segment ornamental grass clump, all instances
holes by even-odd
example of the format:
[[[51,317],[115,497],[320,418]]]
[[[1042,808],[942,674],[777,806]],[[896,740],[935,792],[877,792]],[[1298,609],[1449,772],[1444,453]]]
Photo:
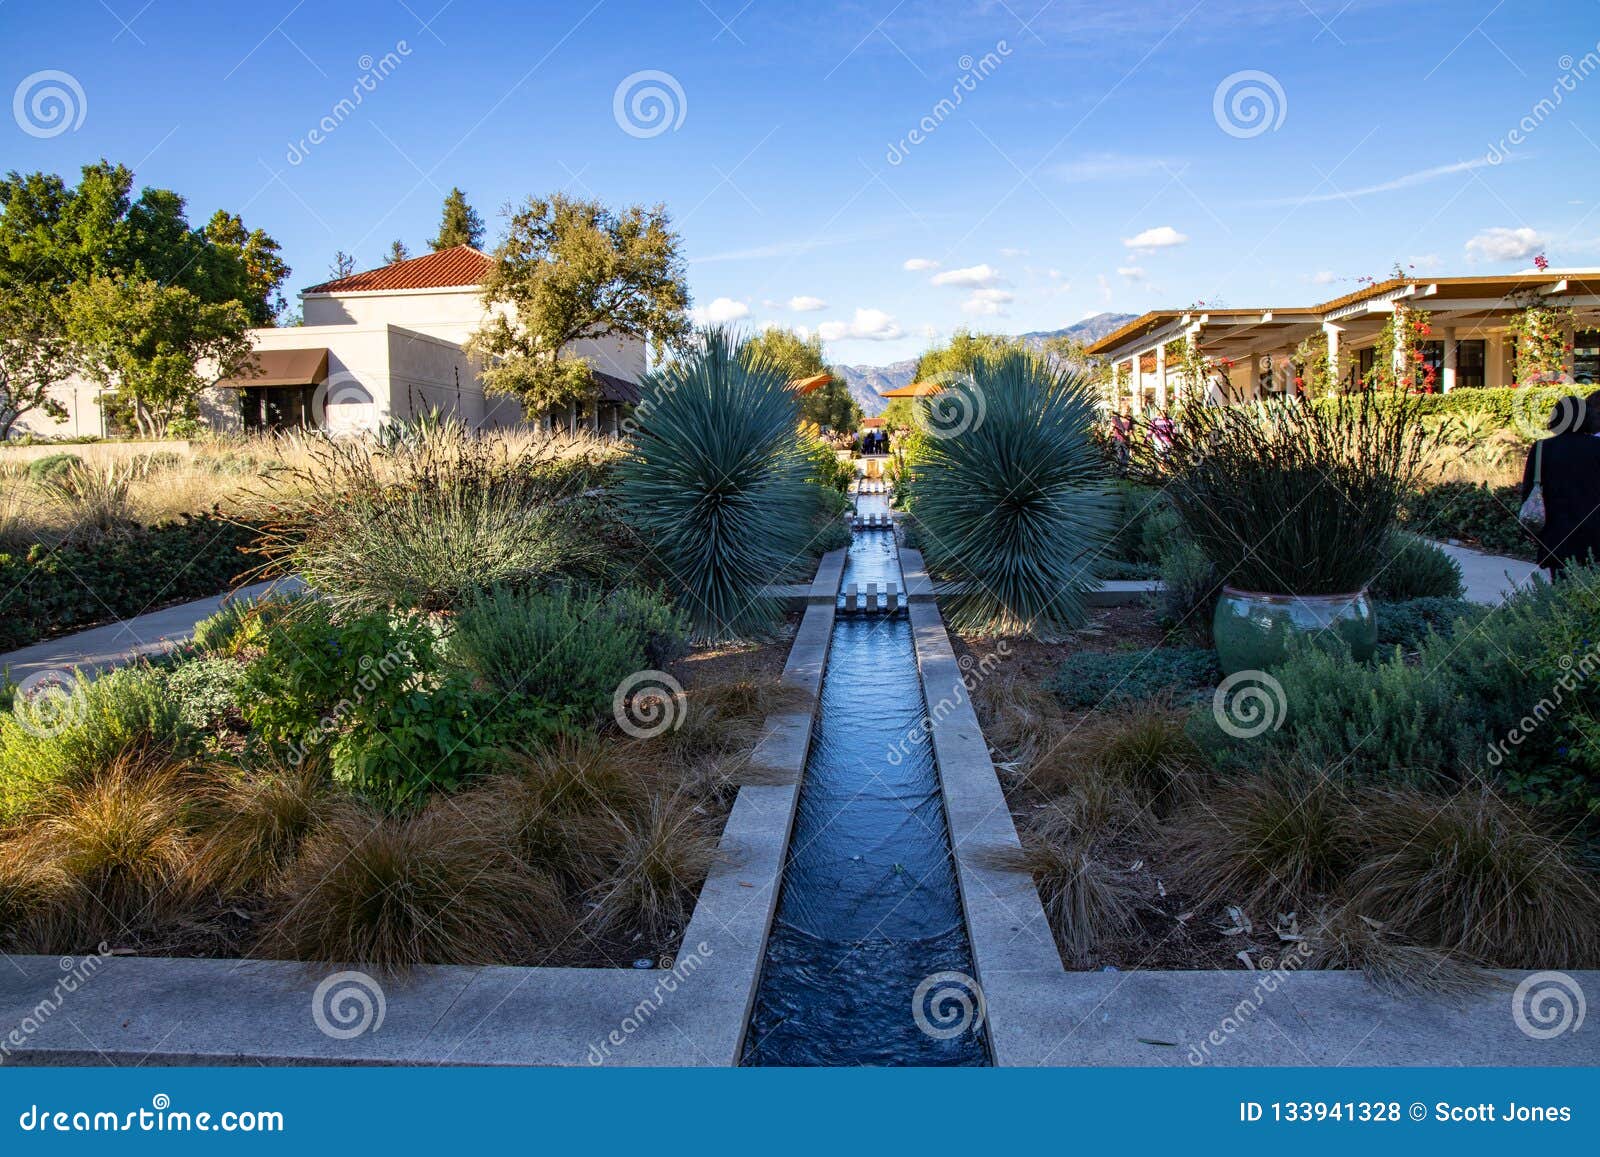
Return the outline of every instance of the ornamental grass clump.
[[[588,455],[587,443],[566,444],[556,438],[534,443],[480,437],[454,423],[444,423],[387,446],[370,440],[310,440],[302,463],[268,476],[267,489],[272,505],[255,551],[268,559],[259,572],[267,576],[295,574],[338,610],[360,613],[391,609],[453,610],[490,585],[532,583],[558,577],[599,576],[611,565],[604,538],[604,500],[588,490],[589,470],[564,466],[571,454]]]
[[[1091,436],[1096,415],[1093,393],[1077,375],[1020,351],[974,361],[970,379],[950,383],[931,403],[911,485],[912,500],[929,569],[961,584],[945,603],[950,629],[985,634],[1022,634],[1053,640],[1087,619],[1086,593],[1098,586],[1097,562],[1110,548],[1120,504]]]
[[[1341,398],[1337,405],[1314,405],[1298,397],[1219,405],[1195,397],[1176,411],[1170,447],[1164,449],[1147,442],[1135,445],[1135,468],[1144,480],[1164,487],[1190,538],[1209,557],[1226,583],[1244,591],[1310,596],[1352,593],[1363,589],[1383,567],[1397,514],[1434,438],[1420,421],[1420,403],[1411,395],[1378,395],[1370,389]]]
[[[771,633],[781,612],[777,602],[759,597],[760,588],[795,571],[807,550],[815,498],[807,483],[814,467],[803,451],[798,432],[798,409],[787,368],[723,329],[704,332],[695,348],[646,376],[636,416],[637,428],[619,471],[622,506],[657,568],[692,618],[695,643],[723,642]]]

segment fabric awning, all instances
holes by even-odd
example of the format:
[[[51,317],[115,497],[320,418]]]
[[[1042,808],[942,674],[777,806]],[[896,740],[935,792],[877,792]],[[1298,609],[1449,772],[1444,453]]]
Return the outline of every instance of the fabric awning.
[[[833,380],[831,374],[825,371],[813,376],[791,382],[791,388],[801,395],[808,394],[822,388]]]
[[[324,347],[317,348],[257,351],[254,355],[250,366],[240,375],[220,380],[219,386],[237,388],[251,386],[315,386],[326,382],[329,351]]]
[[[915,382],[908,385],[881,392],[880,397],[893,399],[900,398],[911,398],[928,396],[940,392],[943,388],[941,384],[930,382]]]
[[[639,403],[641,392],[637,383],[600,371],[590,371],[598,389],[600,401],[630,405]]]

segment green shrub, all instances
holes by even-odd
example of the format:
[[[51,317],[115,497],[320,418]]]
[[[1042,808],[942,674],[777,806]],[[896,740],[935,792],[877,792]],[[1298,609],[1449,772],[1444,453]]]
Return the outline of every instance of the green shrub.
[[[753,597],[758,588],[795,572],[806,554],[815,500],[805,483],[815,466],[802,449],[797,433],[798,410],[785,366],[723,330],[711,330],[690,352],[647,375],[637,413],[638,428],[627,456],[619,466],[621,505],[693,621],[695,640],[711,642],[770,633],[781,615],[776,602]]]
[[[1189,540],[1180,537],[1171,542],[1160,562],[1161,589],[1153,596],[1160,625],[1169,629],[1185,628],[1202,640],[1210,640],[1213,617],[1223,584],[1221,576],[1210,558]]]
[[[1397,531],[1390,534],[1386,542],[1384,562],[1367,590],[1374,598],[1393,601],[1427,598],[1459,599],[1465,593],[1460,564],[1436,544],[1412,534]]]
[[[431,788],[454,789],[494,764],[496,749],[529,733],[536,739],[556,732],[561,722],[539,703],[509,700],[474,689],[465,673],[442,670],[437,640],[424,618],[376,613],[343,617],[321,599],[306,599],[262,635],[263,652],[251,662],[239,699],[256,743],[287,746],[282,758],[295,767],[322,751],[328,752],[334,778],[388,810],[419,804]]]
[[[1476,618],[1488,613],[1488,608],[1457,598],[1422,597],[1396,602],[1376,602],[1374,606],[1378,631],[1378,641],[1381,647],[1398,646],[1406,652],[1418,650],[1431,631],[1447,635],[1455,623],[1461,619]]]
[[[1214,650],[1191,647],[1164,647],[1140,651],[1082,652],[1068,656],[1047,685],[1069,707],[1087,708],[1146,700],[1168,694],[1189,692],[1215,683],[1221,677]]]
[[[1527,559],[1535,558],[1535,548],[1515,517],[1522,503],[1519,486],[1491,487],[1481,483],[1451,481],[1414,489],[1408,493],[1400,512],[1401,521],[1412,531],[1435,538],[1460,540],[1492,553]]]
[[[166,674],[145,664],[117,669],[91,680],[79,674],[73,681],[34,690],[34,698],[13,700],[10,711],[0,712],[0,823],[33,804],[40,794],[55,785],[70,786],[87,782],[124,756],[152,750],[176,750],[187,739],[181,714],[166,686]]]
[[[1414,406],[1364,391],[1333,408],[1319,408],[1296,398],[1217,406],[1197,395],[1180,408],[1170,448],[1162,450],[1147,442],[1135,442],[1136,463],[1143,478],[1162,484],[1190,539],[1210,558],[1227,583],[1245,590],[1312,595],[1362,590],[1381,567],[1385,540],[1430,444]]]
[[[1454,780],[1481,758],[1486,735],[1458,706],[1456,689],[1448,674],[1407,663],[1396,651],[1371,663],[1356,662],[1344,651],[1306,645],[1273,671],[1283,691],[1285,721],[1281,730],[1271,733],[1298,755],[1306,766],[1342,777],[1425,782],[1438,779]]]
[[[1098,586],[1097,560],[1105,554],[1115,526],[1117,504],[1109,491],[1110,475],[1091,438],[1096,414],[1092,393],[1083,378],[1021,351],[974,359],[971,380],[952,382],[928,404],[928,433],[914,468],[912,499],[929,570],[963,585],[944,603],[951,628],[982,633],[1020,633],[1048,639],[1081,624],[1088,615],[1086,595]]]
[[[184,726],[197,731],[208,729],[239,705],[239,695],[247,676],[245,666],[230,658],[200,656],[179,663],[165,672],[166,688],[178,710],[179,716]]]
[[[841,459],[836,451],[822,439],[808,436],[802,442],[802,449],[810,463],[810,480],[841,494],[848,493],[856,477],[855,465],[851,460]]]
[[[1570,387],[1539,387],[1535,388],[1466,388],[1428,395],[1378,395],[1378,404],[1384,408],[1399,403],[1412,407],[1424,418],[1463,418],[1482,414],[1493,428],[1512,426],[1515,414],[1533,415],[1541,420],[1561,398],[1571,393]],[[1333,410],[1341,403],[1338,398],[1322,398],[1314,403],[1319,409]]]
[[[82,459],[77,455],[64,452],[59,452],[36,458],[27,465],[27,475],[30,481],[36,484],[42,484],[67,474],[82,464]]]
[[[148,528],[133,528],[85,542],[71,542],[56,549],[34,546],[24,556],[0,552],[0,589],[6,592],[0,605],[0,650],[9,650],[108,621],[137,615],[164,605],[214,595],[227,589],[246,564],[240,552],[257,534],[253,527],[204,514]]]
[[[614,694],[625,677],[645,667],[647,645],[654,633],[659,651],[678,623],[669,609],[643,592],[633,592],[612,602],[603,597],[558,590],[548,593],[520,592],[497,588],[468,605],[456,619],[450,641],[451,656],[503,697],[539,699],[553,711],[587,726],[610,712]]]
[[[1135,483],[1118,480],[1112,485],[1111,492],[1116,501],[1116,513],[1107,553],[1110,558],[1127,562],[1155,562],[1160,556],[1159,551],[1152,551],[1151,525],[1171,516],[1170,508],[1158,490]]]
[[[654,592],[643,588],[628,586],[612,592],[606,600],[606,613],[625,631],[634,633],[642,639],[644,661],[651,669],[663,669],[689,652],[688,637],[689,624],[685,616],[666,599]]]

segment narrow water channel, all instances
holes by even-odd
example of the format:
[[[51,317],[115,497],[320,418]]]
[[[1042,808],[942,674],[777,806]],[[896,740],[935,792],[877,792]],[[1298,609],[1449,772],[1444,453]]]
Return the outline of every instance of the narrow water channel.
[[[981,1065],[989,1063],[980,1031],[951,1034],[925,1000],[921,1018],[912,1011],[919,986],[938,973],[973,974],[970,947],[962,915],[937,775],[922,727],[925,712],[910,623],[903,617],[840,615],[836,620],[772,934],[746,1042],[745,1065]],[[904,588],[892,530],[856,530],[848,554],[842,585],[893,582]],[[888,511],[879,495],[861,495],[860,513]],[[949,982],[941,982],[924,996],[938,998]]]

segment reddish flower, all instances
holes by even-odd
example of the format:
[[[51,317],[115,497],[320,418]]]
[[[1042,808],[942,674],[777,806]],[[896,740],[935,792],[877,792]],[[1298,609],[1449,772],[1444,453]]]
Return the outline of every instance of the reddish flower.
[[[1533,258],[1534,265],[1538,270],[1543,271],[1547,269],[1550,264],[1544,254],[1539,254]]]

